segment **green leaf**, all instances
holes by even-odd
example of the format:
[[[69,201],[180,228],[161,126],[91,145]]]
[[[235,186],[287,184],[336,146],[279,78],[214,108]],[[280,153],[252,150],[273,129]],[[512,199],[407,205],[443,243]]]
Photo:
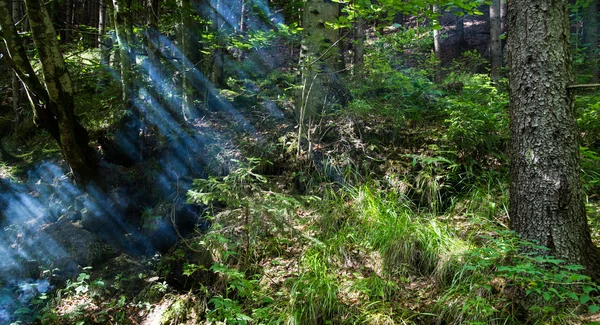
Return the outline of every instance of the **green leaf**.
[[[478,10],[473,10],[473,14],[476,15],[483,15],[483,12],[482,12]]]
[[[546,301],[549,301],[551,299],[551,295],[547,292],[543,292],[542,297],[543,295],[543,299]]]
[[[592,286],[588,285],[583,285],[582,288],[583,292],[587,294],[588,294],[593,291],[595,290]]]
[[[570,298],[574,301],[579,301],[579,297],[576,293],[572,292],[568,292],[567,295]]]
[[[591,313],[595,313],[599,311],[600,311],[600,307],[596,305],[590,305],[588,308],[589,312]]]
[[[580,298],[580,303],[583,304],[584,304],[590,301],[591,299],[587,294],[586,295],[582,295]]]

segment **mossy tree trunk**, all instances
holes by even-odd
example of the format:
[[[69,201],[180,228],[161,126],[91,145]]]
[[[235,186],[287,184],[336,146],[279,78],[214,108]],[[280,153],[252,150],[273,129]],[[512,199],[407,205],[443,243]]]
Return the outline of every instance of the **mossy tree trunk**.
[[[573,94],[566,88],[572,81],[568,4],[567,0],[513,0],[508,3],[508,37],[510,84],[510,123],[511,141],[509,154],[511,161],[510,207],[509,211],[512,227],[523,239],[536,242],[550,249],[550,254],[574,263],[584,265],[589,273],[597,278],[600,272],[600,259],[596,248],[591,241],[580,180],[580,166],[578,137]]]

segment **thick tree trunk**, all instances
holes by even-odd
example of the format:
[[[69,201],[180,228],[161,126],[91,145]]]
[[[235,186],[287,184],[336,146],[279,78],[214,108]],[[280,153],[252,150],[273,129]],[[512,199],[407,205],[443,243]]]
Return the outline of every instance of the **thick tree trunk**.
[[[600,49],[599,47],[598,24],[598,0],[591,0],[586,10],[584,17],[583,41],[587,49],[587,62],[589,67],[590,79],[590,83],[597,83],[600,79],[599,72],[600,58],[599,53]]]
[[[600,270],[597,250],[592,243],[587,222],[580,178],[578,135],[572,94],[566,89],[572,80],[569,34],[568,2],[553,0],[514,0],[509,2],[508,10],[510,90],[510,125],[511,135],[510,156],[511,160],[510,215],[512,227],[522,238],[548,247],[552,254],[569,262],[584,265],[589,273],[597,277]]]
[[[497,81],[501,77],[502,59],[502,49],[500,37],[501,33],[501,5],[500,0],[492,0],[489,10],[490,18],[490,45],[491,77],[493,81]]]
[[[339,15],[339,4],[331,1],[310,0],[305,2],[303,20],[304,33],[301,48],[300,66],[301,72],[301,88],[296,97],[296,108],[298,117],[301,121],[312,116],[320,114],[335,105],[345,105],[349,96],[348,92],[340,81],[338,75],[333,69],[339,65],[341,57],[337,43],[339,39],[339,31],[326,26],[325,22],[335,21]]]

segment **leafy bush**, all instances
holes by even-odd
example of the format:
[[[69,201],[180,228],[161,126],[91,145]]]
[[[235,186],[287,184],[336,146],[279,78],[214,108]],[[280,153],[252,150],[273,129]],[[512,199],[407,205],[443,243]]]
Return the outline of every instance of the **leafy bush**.
[[[444,100],[446,107],[445,109],[449,117],[445,120],[447,131],[444,136],[459,154],[463,161],[482,159],[487,156],[496,157],[504,154],[508,138],[507,95],[498,91],[491,82],[487,75],[475,75],[465,80],[461,96],[448,96]]]

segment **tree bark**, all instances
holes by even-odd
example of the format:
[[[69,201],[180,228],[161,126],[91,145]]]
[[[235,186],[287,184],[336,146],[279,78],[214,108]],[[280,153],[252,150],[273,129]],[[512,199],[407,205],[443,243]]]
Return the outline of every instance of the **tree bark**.
[[[133,61],[135,57],[132,48],[132,41],[129,36],[131,35],[129,31],[131,29],[130,14],[131,9],[124,0],[108,0],[112,5],[113,17],[113,21],[116,33],[117,42],[119,47],[119,59],[122,90],[122,98],[125,109],[132,110],[134,106],[133,102],[133,98],[135,90],[135,79],[133,73]]]
[[[465,43],[464,26],[464,20],[466,16],[467,15],[462,15],[464,16],[457,16],[456,19],[456,25],[455,29],[457,38],[457,53],[460,54],[463,52]]]
[[[341,57],[337,43],[339,39],[338,30],[326,26],[326,22],[334,22],[339,15],[339,4],[331,1],[310,0],[305,2],[304,11],[302,20],[304,31],[301,49],[300,63],[301,77],[301,88],[296,97],[296,109],[298,117],[301,120],[320,114],[326,109],[338,104],[345,106],[349,98],[349,94],[339,79],[337,72],[333,69],[339,65]]]
[[[490,20],[490,48],[491,70],[491,77],[493,81],[497,81],[501,77],[502,59],[502,49],[500,37],[501,33],[501,5],[500,0],[493,0],[489,8]]]
[[[0,25],[5,47],[3,53],[8,60],[9,64],[24,86],[27,96],[34,111],[34,120],[35,124],[43,128],[60,144],[60,139],[58,125],[56,118],[56,112],[50,104],[50,100],[47,91],[37,77],[35,72],[29,61],[25,48],[22,44],[13,21],[11,17],[7,0],[0,0]]]
[[[224,7],[223,0],[215,0],[214,3],[213,21],[215,26],[215,31],[217,39],[217,45],[213,54],[213,64],[211,76],[211,80],[216,88],[221,88],[226,86],[225,78],[224,67],[225,56],[224,49],[225,45],[222,39],[224,31],[225,17],[228,13],[224,12]]]
[[[94,176],[97,165],[97,159],[94,151],[88,144],[89,139],[86,131],[78,122],[74,112],[75,107],[73,93],[73,89],[70,76],[59,48],[58,40],[49,15],[42,0],[26,0],[25,3],[32,30],[32,34],[42,65],[44,80],[50,101],[55,105],[60,141],[63,153],[76,178],[87,182]]]
[[[598,0],[591,0],[586,9],[584,16],[583,42],[587,48],[587,60],[590,76],[589,83],[596,83],[600,80],[599,71],[600,59],[599,53],[600,49],[599,47],[598,24]]]
[[[511,161],[510,207],[509,211],[512,227],[523,239],[536,242],[550,249],[550,254],[574,263],[584,265],[590,274],[598,279],[600,261],[598,252],[592,242],[587,222],[579,171],[580,167],[578,137],[573,94],[566,88],[572,82],[568,4],[567,0],[513,0],[508,3],[508,38],[510,81],[510,123],[511,141],[509,154]]]
[[[16,128],[19,122],[22,102],[22,90],[21,83],[16,73],[17,72],[12,71],[11,81],[12,85],[12,105],[15,118],[14,119],[14,124]],[[12,15],[13,21],[18,21],[22,15],[21,10],[20,1],[12,1]]]
[[[365,33],[366,20],[360,16],[354,24],[354,39],[353,64],[352,68],[355,75],[360,73],[362,71],[364,63],[365,45],[366,31]]]
[[[202,91],[198,91],[201,85],[201,81],[194,77],[199,74],[198,67],[201,61],[201,50],[198,36],[199,26],[196,19],[198,15],[195,8],[195,2],[192,0],[181,0],[182,24],[180,33],[181,53],[183,54],[182,63],[183,70],[182,73],[183,77],[182,84],[182,115],[185,120],[193,120],[199,116],[198,110],[195,104],[195,100],[200,98]]]

